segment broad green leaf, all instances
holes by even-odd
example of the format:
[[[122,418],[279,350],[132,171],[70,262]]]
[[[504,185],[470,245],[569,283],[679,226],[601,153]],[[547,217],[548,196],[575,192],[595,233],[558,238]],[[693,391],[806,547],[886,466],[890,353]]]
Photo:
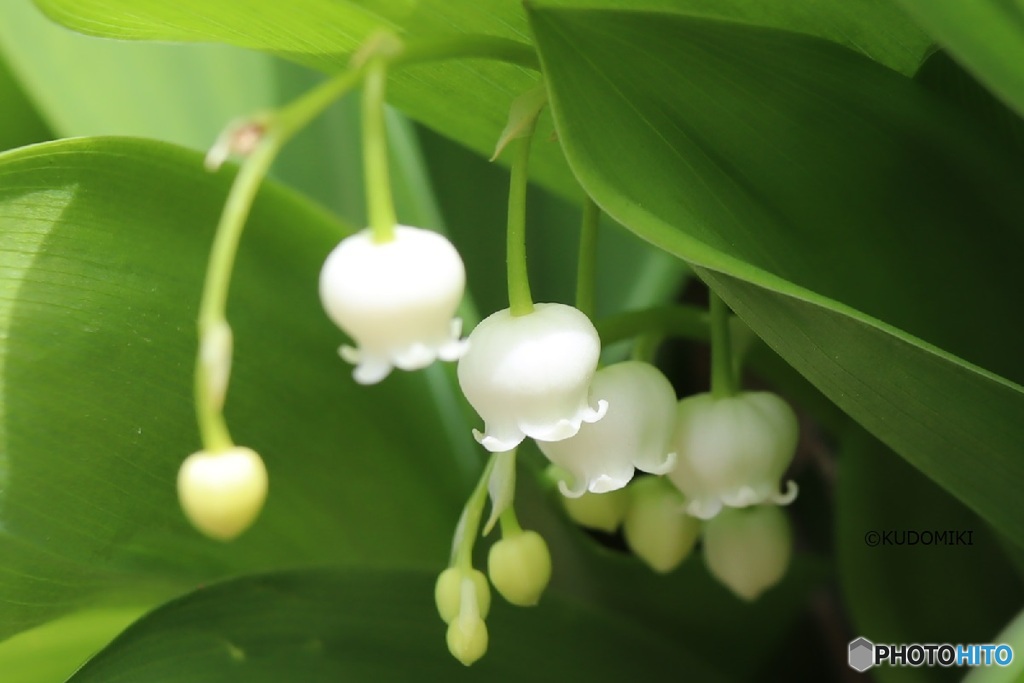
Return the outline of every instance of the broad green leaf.
[[[1013,0],[973,0],[967,3],[956,0],[899,0],[899,4],[943,47],[947,49],[969,71],[1003,100],[1019,113],[1024,113],[1024,6]]]
[[[659,12],[783,29],[828,39],[861,53],[899,72],[909,75],[914,73],[924,58],[931,44],[930,38],[898,5],[888,0],[816,0],[812,2],[794,2],[784,0],[542,0],[541,5],[549,7]]]
[[[208,246],[232,173],[205,174],[198,154],[156,142],[100,138],[45,144],[0,156],[0,344],[0,556],[0,638],[79,607],[131,599],[148,600],[230,572],[320,562],[433,567],[442,561],[478,449],[443,398],[444,375],[398,373],[379,386],[358,389],[334,351],[343,338],[321,312],[316,283],[322,259],[345,231],[341,225],[295,195],[271,185],[261,191],[239,255],[229,315],[235,329],[235,368],[226,411],[237,441],[262,453],[271,475],[271,493],[264,513],[253,529],[232,545],[204,540],[187,525],[177,507],[173,481],[180,461],[198,447],[191,397],[195,310]]]
[[[611,216],[647,240],[688,261],[754,331],[825,394],[880,439],[1016,541],[1024,541],[1017,483],[1024,478],[1024,462],[1016,456],[1024,437],[1024,365],[1013,315],[1024,292],[1017,261],[1024,245],[1018,190],[1024,171],[1019,161],[991,142],[917,84],[833,44],[792,33],[664,14],[535,9],[531,12],[562,145],[581,183]]]
[[[88,34],[119,38],[197,42],[222,42],[272,53],[327,72],[336,72],[346,67],[350,56],[372,33],[385,28],[402,32],[414,39],[461,33],[485,34],[529,43],[529,33],[524,14],[518,4],[502,0],[468,3],[393,1],[362,2],[307,0],[286,5],[268,0],[256,0],[243,7],[231,3],[215,4],[199,0],[185,0],[172,6],[157,1],[129,2],[100,0],[88,4],[47,0],[36,4],[55,21]],[[395,74],[389,87],[389,99],[417,120],[444,131],[484,155],[490,155],[506,121],[510,105],[522,92],[536,85],[537,74],[517,66],[486,60],[464,60],[409,68]],[[531,174],[565,196],[576,197],[579,193],[556,144],[536,153]],[[537,133],[543,139],[551,136],[552,126],[549,117],[543,117]]]
[[[245,680],[259,682],[364,680],[368,681],[463,680],[509,681],[578,679],[598,682],[653,678],[670,671],[681,677],[710,682],[723,680],[688,644],[678,642],[672,635],[642,630],[620,623],[613,615],[547,594],[537,609],[512,608],[496,597],[488,620],[489,646],[486,656],[468,669],[452,659],[445,645],[445,629],[433,605],[433,574],[407,572],[314,570],[246,577],[202,589],[159,608],[126,631],[71,678],[72,683],[139,681],[158,683],[186,680],[207,683]]]
[[[55,683],[66,680],[90,657],[105,647],[109,641],[143,613],[137,608],[108,609],[88,611],[63,618],[17,635],[0,644],[0,669],[4,674],[4,679],[21,683]]]
[[[283,4],[269,0],[251,0],[244,6],[200,0],[182,0],[171,5],[155,0],[95,0],[85,3],[74,0],[37,0],[37,4],[54,20],[87,34],[126,39],[222,42],[281,55],[325,71],[338,71],[368,35],[383,28],[399,31],[411,39],[466,33],[490,35],[530,43],[530,33],[520,4],[506,0],[426,0],[378,0],[371,2],[312,0]],[[833,1],[805,7],[783,2],[768,3],[734,0],[728,2],[649,0],[638,3],[615,0],[591,0],[588,4],[650,8],[674,5],[671,10],[787,28],[822,36],[847,44],[900,71],[913,72],[923,56],[928,40],[899,10],[883,0]],[[515,67],[480,61],[462,62],[418,68],[396,75],[391,92],[397,105],[418,120],[488,156],[499,137],[512,102],[535,83],[535,76]],[[565,197],[579,194],[555,144],[536,152],[530,174]],[[539,128],[539,138],[547,138],[552,128],[545,116]]]
[[[836,540],[841,585],[853,622],[854,634],[878,643],[976,643],[1001,642],[992,639],[1024,602],[1024,586],[1003,552],[997,537],[982,520],[859,428],[844,439],[838,479]],[[881,683],[922,682],[960,680],[965,672],[959,668],[884,667],[873,670]],[[933,544],[922,544],[922,534],[929,534]]]

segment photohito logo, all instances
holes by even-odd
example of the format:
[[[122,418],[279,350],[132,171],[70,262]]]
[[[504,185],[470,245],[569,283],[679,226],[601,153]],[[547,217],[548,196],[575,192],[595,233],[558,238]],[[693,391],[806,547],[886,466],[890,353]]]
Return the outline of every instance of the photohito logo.
[[[959,666],[1007,666],[1013,661],[1013,648],[1006,644],[899,644],[875,644],[863,637],[859,637],[849,643],[848,658],[848,666],[861,673],[872,667],[884,664],[892,666],[940,666],[944,667]]]

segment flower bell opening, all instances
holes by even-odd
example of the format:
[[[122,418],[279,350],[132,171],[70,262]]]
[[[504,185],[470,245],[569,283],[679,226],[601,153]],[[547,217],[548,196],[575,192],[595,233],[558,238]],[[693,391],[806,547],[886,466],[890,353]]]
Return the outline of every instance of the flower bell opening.
[[[460,339],[461,320],[454,317],[465,288],[465,270],[460,256],[448,240],[437,232],[406,226],[396,226],[393,241],[377,242],[371,230],[366,229],[343,240],[328,256],[320,274],[320,296],[327,315],[357,343],[356,347],[342,346],[340,352],[343,359],[356,365],[353,376],[360,384],[374,384],[384,379],[393,369],[414,370],[428,366],[437,359],[452,361],[459,359],[467,349],[467,342]]]

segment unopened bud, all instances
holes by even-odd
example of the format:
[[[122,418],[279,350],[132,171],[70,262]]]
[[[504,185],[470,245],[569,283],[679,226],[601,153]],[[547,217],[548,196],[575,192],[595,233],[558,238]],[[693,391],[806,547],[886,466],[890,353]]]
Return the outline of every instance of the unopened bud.
[[[449,625],[446,636],[447,643],[450,653],[465,666],[470,666],[478,660],[486,653],[488,646],[488,634],[485,622],[477,614],[459,614]]]
[[[584,527],[612,533],[619,527],[625,516],[629,499],[628,489],[617,489],[606,493],[597,494],[588,492],[577,498],[560,496],[565,509],[569,517],[576,523]]]
[[[480,618],[486,618],[489,611],[491,597],[489,585],[486,577],[481,571],[472,569],[467,572],[458,567],[450,567],[443,572],[439,576],[435,586],[435,600],[439,614],[445,623],[451,623],[459,614],[461,610],[463,587],[464,582],[469,581],[475,590],[475,600],[476,608]]]
[[[533,531],[525,531],[502,538],[491,547],[488,559],[488,571],[491,581],[498,592],[510,603],[520,606],[531,606],[537,604],[551,577],[552,566],[550,554],[546,543],[540,535]]]
[[[267,472],[260,456],[250,449],[236,446],[219,452],[200,451],[186,458],[179,471],[177,483],[179,500],[185,514],[192,524],[203,533],[218,540],[231,540],[247,529],[258,515],[266,499],[268,484]]]
[[[683,498],[663,477],[645,477],[633,482],[629,487],[630,499],[623,525],[624,537],[631,550],[646,564],[659,573],[667,573],[679,566],[692,551],[700,531],[699,521],[686,514],[683,507]]]
[[[714,518],[706,522],[704,530],[704,547],[705,561],[711,574],[738,596],[752,602],[785,575],[790,559],[792,542],[790,525],[787,518],[780,508],[773,506],[756,506],[742,509],[725,508]]]

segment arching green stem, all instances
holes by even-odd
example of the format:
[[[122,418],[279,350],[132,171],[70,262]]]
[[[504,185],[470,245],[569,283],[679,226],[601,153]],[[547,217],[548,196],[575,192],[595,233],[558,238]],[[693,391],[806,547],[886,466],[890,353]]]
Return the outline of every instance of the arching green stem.
[[[737,392],[737,384],[733,365],[729,321],[730,313],[724,301],[713,291],[709,290],[710,303],[711,335],[711,394],[717,398],[724,398],[732,396]]]
[[[593,318],[595,306],[596,267],[598,228],[600,216],[600,209],[588,195],[584,200],[578,257],[576,297],[576,307],[589,317]]]
[[[536,123],[535,119],[527,128],[523,137],[518,140],[515,156],[512,162],[508,206],[507,241],[507,271],[510,312],[512,316],[526,315],[533,311],[533,304],[528,275],[526,241],[526,200],[528,180],[528,168],[531,144]]]
[[[218,224],[208,263],[198,316],[199,349],[195,374],[195,396],[198,425],[204,449],[212,451],[225,450],[233,445],[222,411],[230,370],[232,350],[231,332],[225,314],[232,271],[242,232],[255,196],[274,159],[285,142],[338,97],[358,84],[362,73],[354,70],[327,81],[276,113],[257,117],[251,125],[258,128],[259,140],[243,163],[232,185]]]
[[[478,482],[465,504],[457,526],[453,541],[452,555],[450,565],[462,568],[468,572],[472,567],[472,553],[479,530],[481,520],[488,493],[488,485],[498,454],[492,454],[480,477]]]
[[[364,170],[369,222],[375,242],[382,243],[392,241],[397,221],[392,196],[388,170],[387,137],[385,118],[385,97],[387,77],[387,63],[380,57],[370,59],[366,67],[362,103]]]
[[[503,538],[507,538],[522,533],[522,529],[514,509],[510,504],[500,515],[499,521]]]

